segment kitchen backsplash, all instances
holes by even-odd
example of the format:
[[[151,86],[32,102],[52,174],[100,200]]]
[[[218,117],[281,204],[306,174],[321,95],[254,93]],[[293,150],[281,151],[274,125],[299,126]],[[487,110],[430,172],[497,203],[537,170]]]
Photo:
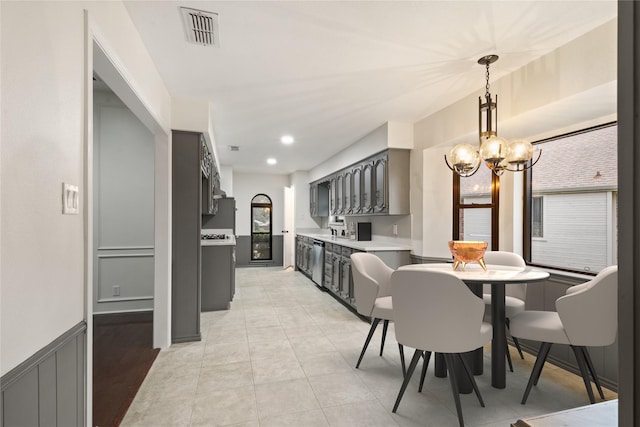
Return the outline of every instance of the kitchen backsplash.
[[[372,240],[394,240],[400,242],[407,243],[411,242],[411,215],[366,216],[357,215],[359,216],[347,216],[341,217],[331,216],[327,218],[322,218],[320,225],[320,230],[304,229],[298,229],[299,232],[318,232],[324,234],[330,234],[330,228],[336,230],[339,236],[344,231],[346,236],[349,230],[356,230],[358,222],[372,222]]]

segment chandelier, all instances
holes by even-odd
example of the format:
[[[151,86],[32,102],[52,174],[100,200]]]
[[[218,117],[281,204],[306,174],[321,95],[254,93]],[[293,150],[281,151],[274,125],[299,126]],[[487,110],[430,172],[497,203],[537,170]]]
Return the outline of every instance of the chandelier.
[[[488,55],[479,59],[478,63],[486,66],[486,90],[484,103],[481,96],[479,99],[479,150],[466,143],[456,145],[449,153],[449,158],[445,155],[445,162],[450,169],[463,177],[468,177],[476,173],[482,162],[498,176],[502,175],[506,171],[514,172],[521,171],[531,168],[540,159],[541,151],[539,149],[537,159],[531,163],[534,153],[533,144],[521,139],[510,142],[497,135],[497,94],[494,102],[489,91],[489,66],[498,60],[498,55]]]

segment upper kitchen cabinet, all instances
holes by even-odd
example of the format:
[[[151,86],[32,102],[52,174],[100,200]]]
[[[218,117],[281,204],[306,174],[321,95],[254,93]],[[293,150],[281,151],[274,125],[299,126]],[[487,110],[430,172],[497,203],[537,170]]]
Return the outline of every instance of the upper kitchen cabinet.
[[[310,215],[313,217],[325,217],[329,216],[329,187],[328,182],[315,182],[310,184]]]
[[[343,175],[344,179],[344,191],[343,214],[348,215],[353,213],[353,170],[346,170]]]
[[[362,181],[361,204],[362,208],[360,213],[365,214],[369,214],[373,212],[373,200],[372,196],[373,182],[373,164],[371,161],[363,162],[362,169]]]
[[[335,194],[336,198],[335,203],[335,215],[344,215],[344,175],[341,173],[337,173],[335,179],[335,185],[336,189]]]
[[[410,170],[410,150],[398,149],[390,149],[373,157],[373,185],[372,192],[374,213],[394,215],[406,215],[410,213],[410,195],[409,191],[410,179],[409,168]]]
[[[312,216],[326,216],[315,206],[322,197],[315,188],[321,182],[329,187],[328,193],[329,207],[328,211],[330,215],[406,215],[410,213],[409,202],[409,174],[410,150],[400,149],[388,149],[311,184],[311,208]]]
[[[389,181],[387,164],[388,158],[388,153],[380,156],[373,161],[373,174],[375,178],[374,183],[374,187],[372,193],[373,197],[374,213],[388,213],[389,208],[388,199],[388,187]]]
[[[203,135],[200,134],[201,155],[200,160],[202,176],[202,183],[201,187],[202,195],[202,214],[210,215],[214,215],[216,210],[216,204],[213,196],[215,191],[216,179],[218,179],[218,187],[219,185],[219,177],[214,156],[210,150]]]
[[[352,189],[351,214],[358,214],[362,213],[362,175],[363,167],[359,166],[354,167],[352,173]]]

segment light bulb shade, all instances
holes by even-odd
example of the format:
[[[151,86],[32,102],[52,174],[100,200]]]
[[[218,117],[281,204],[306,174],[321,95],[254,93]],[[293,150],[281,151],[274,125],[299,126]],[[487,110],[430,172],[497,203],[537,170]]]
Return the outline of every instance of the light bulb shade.
[[[454,171],[463,176],[469,176],[477,170],[480,164],[480,157],[476,149],[469,144],[458,144],[449,152],[449,161]]]
[[[509,144],[506,139],[498,136],[492,136],[482,142],[480,149],[480,156],[490,170],[491,169],[496,175],[500,176],[508,166],[507,159],[509,152]]]
[[[508,141],[504,138],[497,136],[492,136],[482,142],[480,149],[480,155],[483,161],[496,164],[501,162],[508,157],[509,153],[509,145]]]
[[[509,148],[509,154],[507,158],[508,163],[513,166],[518,170],[522,169],[533,157],[534,150],[532,144],[525,140],[515,140],[510,143]]]

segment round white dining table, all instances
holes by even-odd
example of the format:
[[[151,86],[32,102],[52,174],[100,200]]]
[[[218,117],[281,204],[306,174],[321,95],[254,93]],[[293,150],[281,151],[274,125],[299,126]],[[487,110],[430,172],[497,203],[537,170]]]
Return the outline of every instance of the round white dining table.
[[[459,267],[458,270],[453,270],[453,263],[430,263],[425,264],[412,264],[399,267],[399,270],[429,270],[444,271],[453,274],[469,285],[491,284],[491,308],[493,332],[491,350],[492,386],[496,388],[506,388],[506,371],[505,356],[507,349],[505,315],[505,284],[532,283],[542,281],[549,277],[549,273],[545,271],[528,267],[523,268],[488,264],[485,272],[478,263],[467,264],[464,268]]]

